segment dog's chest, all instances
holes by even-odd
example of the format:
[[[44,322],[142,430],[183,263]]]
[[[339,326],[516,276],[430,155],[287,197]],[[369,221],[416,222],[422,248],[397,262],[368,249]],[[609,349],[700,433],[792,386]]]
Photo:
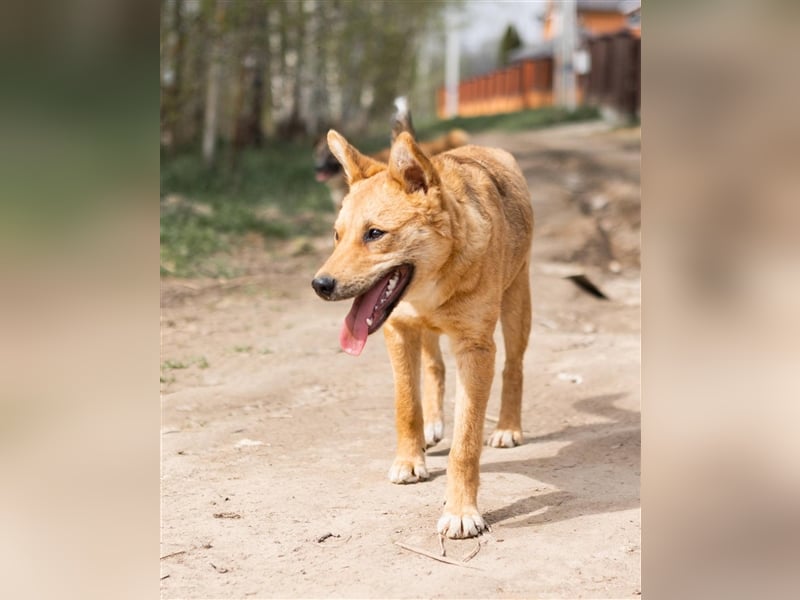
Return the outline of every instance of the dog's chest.
[[[441,291],[436,281],[428,280],[418,280],[404,297],[395,310],[403,310],[405,315],[409,317],[426,317],[432,314],[441,303],[440,298]]]
[[[418,320],[420,317],[420,312],[416,306],[407,300],[401,300],[393,311],[392,317],[398,317],[404,320]]]

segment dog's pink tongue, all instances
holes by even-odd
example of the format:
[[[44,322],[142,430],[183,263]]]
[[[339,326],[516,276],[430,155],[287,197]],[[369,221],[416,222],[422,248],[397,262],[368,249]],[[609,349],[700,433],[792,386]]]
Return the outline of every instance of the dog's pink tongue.
[[[345,319],[341,329],[339,339],[341,348],[347,353],[356,356],[360,355],[365,345],[368,334],[368,327],[365,320],[368,315],[365,316],[359,315],[359,310],[363,303],[363,297],[358,297],[354,301],[350,311]]]
[[[366,343],[370,331],[366,321],[371,315],[385,284],[384,279],[368,291],[355,299],[351,308],[343,323],[339,339],[341,348],[347,353],[356,356],[360,355]]]

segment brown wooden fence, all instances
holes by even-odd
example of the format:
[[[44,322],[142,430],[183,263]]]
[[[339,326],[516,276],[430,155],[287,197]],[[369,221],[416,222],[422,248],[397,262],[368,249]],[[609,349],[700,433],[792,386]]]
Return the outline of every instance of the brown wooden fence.
[[[641,37],[626,31],[616,33],[595,37],[587,41],[591,58],[591,67],[587,84],[587,103],[608,107],[625,116],[640,115],[641,87],[640,65],[641,61]]]
[[[638,35],[627,30],[590,38],[586,41],[591,59],[589,74],[577,76],[576,87],[577,103],[608,107],[625,116],[638,115],[640,110],[640,70],[641,40]],[[512,112],[552,105],[554,101],[553,78],[554,62],[552,56],[525,60],[487,74],[461,81],[459,85],[458,116],[476,116]],[[445,88],[439,88],[437,95],[437,113],[440,118],[446,118],[445,104],[446,100]]]
[[[551,105],[553,101],[553,58],[540,58],[525,60],[505,68],[483,75],[461,81],[459,85],[458,116],[472,116],[512,112],[525,109]],[[445,89],[440,87],[437,96],[437,113],[440,118],[445,118]]]

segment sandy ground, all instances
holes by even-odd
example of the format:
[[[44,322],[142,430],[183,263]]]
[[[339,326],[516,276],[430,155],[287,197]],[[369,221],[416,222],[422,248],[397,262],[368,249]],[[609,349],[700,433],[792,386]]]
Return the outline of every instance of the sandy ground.
[[[313,293],[309,282],[331,247],[331,239],[309,239],[271,247],[252,239],[234,257],[248,275],[229,281],[165,280],[162,285],[162,594],[164,598],[328,597],[621,598],[640,596],[640,427],[639,130],[613,130],[595,122],[540,131],[475,136],[476,143],[501,146],[515,153],[528,178],[537,219],[532,271],[534,327],[525,362],[523,417],[526,443],[514,449],[484,448],[479,506],[493,531],[477,540],[445,541],[447,557],[459,561],[478,550],[465,566],[446,564],[399,546],[397,542],[438,554],[440,545],[434,529],[444,495],[454,396],[453,359],[444,343],[448,368],[445,439],[427,452],[430,481],[406,486],[391,485],[386,477],[394,452],[392,373],[381,334],[373,335],[360,358],[349,357],[338,349],[338,329],[350,305],[322,302]],[[563,276],[584,271],[611,299],[601,300],[585,292]],[[487,435],[499,410],[499,380],[496,376],[486,424]],[[497,374],[504,357],[499,343]]]

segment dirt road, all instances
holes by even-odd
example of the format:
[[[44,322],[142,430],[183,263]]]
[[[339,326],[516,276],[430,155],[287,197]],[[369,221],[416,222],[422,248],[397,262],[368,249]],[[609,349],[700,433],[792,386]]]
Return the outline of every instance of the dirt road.
[[[484,448],[479,505],[493,531],[479,540],[445,541],[447,557],[458,561],[479,549],[466,566],[445,564],[399,546],[396,542],[439,554],[435,525],[444,495],[454,396],[453,360],[446,343],[447,381],[445,439],[428,452],[429,481],[407,486],[392,485],[386,477],[394,452],[392,374],[381,334],[373,335],[360,358],[349,357],[338,349],[338,331],[349,305],[319,301],[309,283],[331,246],[328,238],[265,248],[254,240],[236,258],[249,275],[229,282],[166,280],[162,286],[162,593],[164,598],[327,597],[582,597],[625,598],[640,595],[639,229],[639,130],[611,130],[600,124],[583,124],[542,131],[474,136],[475,143],[502,146],[516,155],[528,179],[536,213],[532,274],[534,328],[526,358],[523,408],[524,444],[514,449]],[[584,271],[611,299],[597,299],[563,276]],[[499,409],[499,375],[488,407],[487,434]],[[498,343],[498,366],[504,360]]]

